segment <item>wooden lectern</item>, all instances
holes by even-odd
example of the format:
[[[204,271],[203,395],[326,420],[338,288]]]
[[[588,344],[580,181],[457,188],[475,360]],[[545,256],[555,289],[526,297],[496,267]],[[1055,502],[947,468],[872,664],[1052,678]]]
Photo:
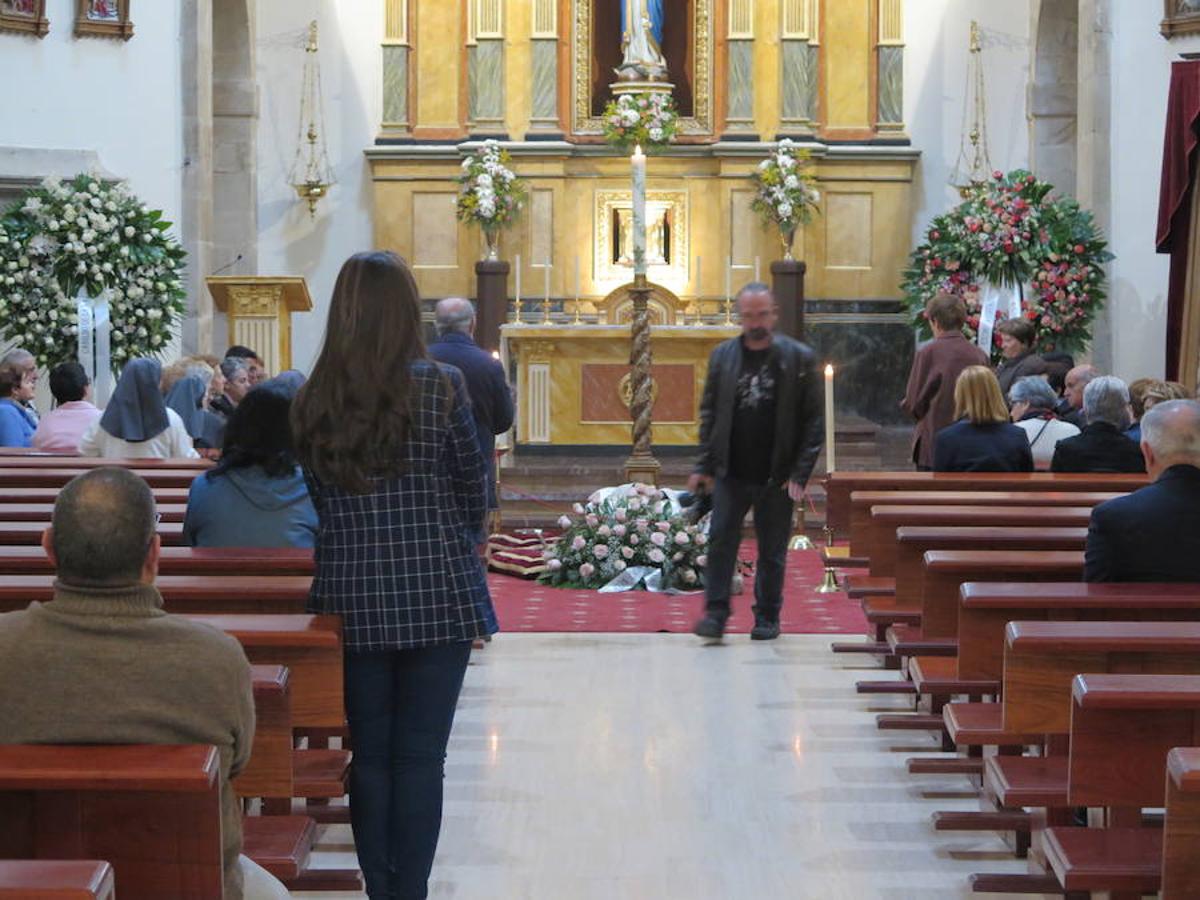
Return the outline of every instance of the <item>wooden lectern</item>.
[[[228,344],[247,346],[261,354],[267,373],[275,374],[292,367],[291,313],[311,311],[312,301],[304,277],[240,276],[216,276],[205,279],[218,310],[226,315]]]

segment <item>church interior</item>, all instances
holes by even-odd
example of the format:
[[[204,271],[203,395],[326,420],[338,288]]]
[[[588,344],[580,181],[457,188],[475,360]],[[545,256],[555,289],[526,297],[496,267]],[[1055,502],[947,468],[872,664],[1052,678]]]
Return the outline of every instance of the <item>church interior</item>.
[[[488,511],[487,584],[500,632],[476,637],[445,754],[444,806],[427,897],[530,900],[1200,896],[1200,572],[1092,578],[1100,506],[1153,488],[1166,464],[1146,444],[1166,426],[1153,422],[1125,448],[1140,468],[1071,470],[1037,456],[1021,471],[923,471],[910,399],[934,308],[948,291],[963,308],[962,327],[986,370],[997,363],[1004,428],[1017,402],[1006,381],[1002,309],[1036,330],[1046,369],[1066,363],[1042,420],[1069,409],[1072,372],[1120,382],[1130,427],[1158,403],[1195,404],[1200,375],[1200,5],[1189,0],[0,0],[0,348],[33,353],[37,391],[21,401],[44,417],[61,403],[51,369],[77,360],[100,408],[134,358],[207,360],[215,378],[240,345],[264,376],[313,376],[331,339],[344,264],[357,253],[390,250],[417,286],[423,340],[434,346],[452,297],[470,301],[471,337],[511,388],[512,420],[484,447],[496,504]],[[188,547],[191,481],[220,458],[113,459],[151,486],[162,544],[161,607],[234,635],[252,666],[258,724],[250,766],[236,781],[245,855],[297,898],[422,896],[364,883],[338,617],[315,613],[313,542],[295,554]],[[114,757],[108,787],[85,759],[41,755],[0,735],[0,897],[220,897],[221,844],[186,784],[184,759]],[[625,513],[697,495],[725,384],[715,386],[722,347],[750,358],[749,295],[770,296],[774,329],[808,364],[812,408],[778,414],[770,443],[812,424],[805,466],[765,482],[788,503],[786,573],[772,635],[749,637],[769,608],[767,506],[747,500],[715,642],[695,522],[663,527],[688,556],[658,582],[624,548]],[[37,600],[53,608],[54,566],[38,545],[69,479],[91,470],[88,458],[0,446],[0,649],[7,618]],[[129,283],[23,230],[42,205],[87,193],[102,220],[105,198],[142,218]],[[1200,523],[1169,519],[1170,547],[1194,567]],[[1018,244],[976,250],[979,216],[993,216]],[[41,260],[57,285],[26,291]]]

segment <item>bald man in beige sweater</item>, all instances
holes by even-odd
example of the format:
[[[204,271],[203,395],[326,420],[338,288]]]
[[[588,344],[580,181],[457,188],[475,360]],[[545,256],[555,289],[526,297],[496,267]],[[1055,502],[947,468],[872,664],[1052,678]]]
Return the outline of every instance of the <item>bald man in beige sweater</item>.
[[[249,759],[255,724],[249,664],[237,640],[219,631],[164,612],[155,581],[160,550],[153,494],[144,481],[126,470],[102,467],[75,478],[60,493],[43,545],[59,571],[51,603],[32,602],[27,609],[0,615],[0,743],[212,744],[220,753],[225,899],[289,896],[284,886],[255,864],[241,856],[241,809],[229,783]]]

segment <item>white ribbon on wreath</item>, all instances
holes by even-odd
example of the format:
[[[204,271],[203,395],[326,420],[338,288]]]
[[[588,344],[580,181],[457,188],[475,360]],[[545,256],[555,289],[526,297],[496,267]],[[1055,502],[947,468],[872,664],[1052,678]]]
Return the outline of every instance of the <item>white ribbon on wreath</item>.
[[[1021,293],[1016,285],[1001,286],[987,281],[981,289],[981,309],[977,340],[978,345],[990,355],[992,349],[995,318],[998,310],[1004,312],[1004,318],[1016,318],[1022,316]]]
[[[91,297],[82,289],[76,299],[78,318],[78,360],[93,385],[93,403],[103,408],[111,394],[112,386],[111,351],[111,322],[108,290],[103,291],[98,297]]]

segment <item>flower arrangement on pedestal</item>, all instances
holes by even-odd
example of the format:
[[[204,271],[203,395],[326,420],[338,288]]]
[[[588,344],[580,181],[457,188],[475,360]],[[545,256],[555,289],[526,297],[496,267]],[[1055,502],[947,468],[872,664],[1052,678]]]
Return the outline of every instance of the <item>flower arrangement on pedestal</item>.
[[[674,138],[678,125],[678,115],[672,96],[664,91],[644,91],[635,93],[622,93],[608,103],[601,117],[604,137],[608,143],[625,151],[640,145],[647,153],[665,147]]]
[[[1070,198],[1051,197],[1052,186],[1019,169],[1008,174],[997,171],[990,180],[971,189],[963,203],[932,221],[924,240],[913,253],[901,284],[916,327],[925,335],[931,334],[924,312],[926,302],[941,290],[964,297],[968,315],[966,333],[973,341],[977,337],[984,309],[981,296],[987,284],[1007,286],[1021,291],[1021,313],[1033,324],[1037,332],[1035,350],[1073,352],[1083,349],[1091,338],[1091,321],[1106,299],[1104,264],[1113,258],[1091,214]],[[995,319],[1007,318],[1008,310],[996,310]],[[1000,337],[996,334],[992,351],[998,350]]]
[[[658,590],[697,590],[703,587],[708,537],[702,529],[679,512],[677,506],[659,490],[644,484],[633,484],[593,494],[586,505],[575,504],[575,517],[563,516],[558,523],[565,529],[554,546],[546,551],[547,569],[538,580],[554,586],[577,588],[599,588],[627,573],[634,572],[628,587],[634,587],[644,579],[648,587]]]
[[[487,243],[487,260],[498,259],[498,244],[499,230],[514,220],[523,206],[526,195],[525,186],[508,166],[511,156],[493,140],[486,140],[480,148],[463,160],[458,181],[457,217],[461,221],[481,227]]]
[[[82,174],[67,182],[52,178],[26,192],[0,216],[0,337],[26,348],[45,367],[78,357],[78,295],[98,297],[107,292],[111,325],[111,365],[118,373],[128,359],[161,354],[167,348],[174,328],[184,309],[186,295],[182,282],[186,253],[168,231],[171,225],[160,212],[141,204],[125,185]]]
[[[809,151],[784,138],[767,158],[760,162],[752,177],[755,187],[755,196],[752,202],[752,209],[760,214],[764,227],[778,227],[785,260],[793,260],[792,249],[795,232],[798,227],[811,221],[820,199],[820,193],[816,186],[816,179],[806,167],[811,155]]]

